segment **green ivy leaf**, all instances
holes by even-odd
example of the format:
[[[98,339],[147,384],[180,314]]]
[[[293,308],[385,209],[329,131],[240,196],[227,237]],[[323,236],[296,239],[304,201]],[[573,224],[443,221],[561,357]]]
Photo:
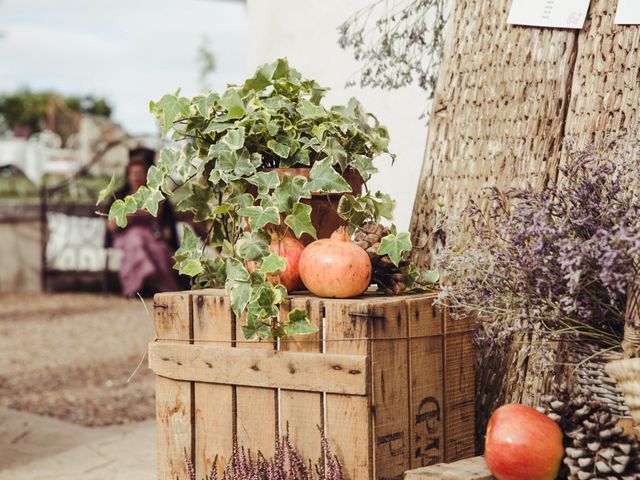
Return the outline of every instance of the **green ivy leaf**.
[[[259,172],[248,178],[247,180],[250,184],[255,185],[258,189],[258,193],[265,194],[274,189],[280,185],[280,181],[278,175],[275,171],[271,171],[267,172]]]
[[[439,282],[440,276],[438,271],[436,270],[431,270],[424,272],[421,279],[423,283],[428,284],[435,284]]]
[[[353,160],[349,164],[356,169],[360,174],[362,178],[365,182],[369,180],[373,174],[377,173],[378,169],[373,165],[373,160],[366,156],[357,154],[353,156]]]
[[[277,155],[282,158],[287,159],[290,154],[290,147],[284,144],[280,143],[273,139],[269,139],[267,143],[267,147]]]
[[[106,198],[112,196],[115,190],[116,184],[116,180],[115,175],[112,175],[110,181],[106,187],[100,191],[97,199],[96,206],[100,205]]]
[[[312,210],[311,206],[301,203],[296,203],[293,208],[291,213],[285,218],[285,222],[299,239],[303,233],[307,233],[317,240],[317,232],[312,224],[310,215]]]
[[[184,224],[183,231],[183,235],[182,240],[179,247],[176,251],[174,257],[178,262],[188,259],[198,247],[198,239],[190,227]]]
[[[238,119],[243,117],[245,113],[245,106],[243,101],[236,89],[230,88],[223,94],[219,101],[220,105],[227,110],[227,114],[224,117],[225,120],[229,120]]]
[[[147,211],[155,217],[157,216],[159,205],[165,198],[161,191],[156,189],[157,190],[150,190],[144,201],[141,206],[141,208]]]
[[[270,326],[258,318],[252,315],[247,315],[247,324],[242,326],[243,335],[246,340],[251,340],[268,338],[270,335]]]
[[[315,120],[324,118],[328,117],[329,113],[320,105],[316,105],[305,99],[301,98],[298,106],[296,110],[303,118]]]
[[[162,118],[162,136],[166,135],[173,125],[175,121],[189,115],[189,99],[179,96],[179,91],[175,94],[167,94],[162,97],[160,101],[154,104],[151,104],[151,111],[161,112]]]
[[[256,166],[255,162],[251,157],[247,150],[245,148],[238,156],[233,170],[235,174],[241,177],[245,177],[253,175],[256,171]]]
[[[398,234],[390,234],[383,238],[377,251],[378,255],[388,255],[396,266],[398,266],[403,252],[411,250],[412,246],[409,232],[403,232]]]
[[[204,187],[196,184],[193,184],[192,192],[176,205],[176,210],[181,211],[191,211],[194,215],[194,221],[199,222],[214,218],[212,199],[215,196],[212,188],[208,186]]]
[[[261,229],[268,224],[280,225],[280,216],[278,210],[274,207],[264,208],[260,206],[248,206],[250,207],[245,207],[238,210],[239,215],[248,217],[250,225],[253,230],[257,230]]]
[[[155,165],[149,167],[147,174],[147,187],[152,190],[158,189],[162,185],[167,174],[167,170],[162,169]]]
[[[227,145],[230,150],[234,151],[239,150],[244,147],[245,139],[245,131],[244,127],[240,127],[240,128],[228,131],[220,140]]]
[[[235,258],[227,258],[226,265],[227,277],[230,281],[239,282],[249,282],[250,278],[250,274],[249,273],[242,262]]]
[[[235,245],[236,254],[241,258],[248,261],[257,260],[270,254],[270,238],[268,234],[259,231],[257,232],[244,232],[237,241]]]
[[[189,259],[180,266],[179,273],[188,276],[193,277],[203,272],[203,267],[200,261],[195,259]]]
[[[239,319],[248,304],[251,294],[251,285],[247,282],[235,282],[227,280],[226,284],[226,288],[231,298],[232,309]],[[228,263],[227,265],[227,273],[228,271]]]
[[[124,200],[120,199],[116,200],[112,205],[110,209],[108,219],[115,219],[117,224],[121,228],[126,227],[127,223],[127,216],[136,212],[138,208],[137,204],[135,200],[132,196],[127,196]]]
[[[287,336],[306,334],[310,334],[318,332],[318,327],[309,322],[307,311],[304,309],[293,309],[288,314],[288,320],[284,327],[284,331]]]
[[[267,256],[263,258],[262,263],[259,269],[262,273],[273,273],[285,270],[287,263],[286,259],[272,252]]]
[[[195,96],[192,100],[192,104],[194,104],[198,113],[202,116],[206,118],[210,116],[212,109],[219,97],[217,93],[212,92],[206,95],[203,94]]]
[[[307,188],[313,192],[334,193],[351,192],[351,188],[341,175],[334,169],[331,163],[331,159],[329,157],[315,163],[310,172],[311,181],[307,184]]]
[[[301,176],[294,177],[288,174],[283,177],[279,186],[274,191],[272,196],[273,202],[281,213],[289,212],[300,199],[304,198],[309,199],[311,195],[305,178]]]

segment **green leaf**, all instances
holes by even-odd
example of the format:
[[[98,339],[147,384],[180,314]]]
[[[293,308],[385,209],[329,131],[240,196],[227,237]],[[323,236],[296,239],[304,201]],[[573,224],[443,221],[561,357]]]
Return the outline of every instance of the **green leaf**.
[[[214,191],[211,187],[194,184],[191,193],[176,205],[176,210],[181,211],[191,211],[194,215],[194,221],[199,222],[210,219],[214,217],[212,200],[214,197]]]
[[[286,174],[282,179],[280,184],[273,192],[272,196],[274,205],[276,206],[281,213],[289,212],[300,199],[304,198],[309,199],[311,196],[306,180],[303,176],[293,176]]]
[[[287,159],[290,154],[290,147],[284,144],[280,143],[273,139],[269,139],[267,143],[267,147],[277,155],[282,158]]]
[[[161,191],[156,189],[157,190],[151,190],[142,203],[141,208],[151,213],[154,217],[157,216],[159,205],[165,198]]]
[[[98,200],[97,198],[96,206],[101,204],[106,198],[112,196],[115,190],[116,184],[116,180],[115,175],[112,175],[109,184],[103,189],[99,193]]]
[[[264,208],[260,206],[250,206],[239,209],[238,213],[239,215],[248,217],[250,225],[253,230],[257,230],[261,229],[268,224],[280,225],[280,216],[278,210],[274,207]]]
[[[285,270],[287,263],[286,259],[274,253],[270,253],[269,255],[263,258],[262,263],[259,269],[262,272],[266,274],[269,273],[273,273]]]
[[[203,272],[203,267],[200,261],[195,259],[188,259],[180,268],[178,273],[192,277],[193,277]]]
[[[176,120],[189,116],[189,100],[183,97],[179,97],[177,92],[175,95],[167,94],[162,97],[160,101],[152,105],[152,109],[158,112],[162,112],[162,135],[164,136],[171,128]]]
[[[362,178],[365,182],[369,180],[373,174],[377,173],[378,169],[373,165],[373,160],[367,156],[361,155],[354,155],[353,159],[350,164],[353,167],[359,172]]]
[[[270,254],[270,238],[268,234],[259,231],[257,232],[244,232],[237,241],[235,247],[236,254],[241,258],[248,261],[257,260]]]
[[[232,281],[239,282],[249,282],[250,278],[249,273],[242,262],[235,258],[228,258],[226,264],[227,278]]]
[[[285,218],[285,222],[292,230],[299,239],[303,233],[307,233],[315,239],[317,238],[316,230],[312,224],[310,215],[312,210],[311,206],[301,203],[296,203],[293,208],[292,212]]]
[[[394,264],[398,266],[403,252],[411,250],[412,246],[409,232],[403,232],[398,234],[390,234],[383,238],[377,251],[378,255],[388,255]]]
[[[431,270],[424,272],[422,276],[421,281],[426,284],[434,284],[438,283],[440,276],[438,271],[436,270]]]
[[[244,127],[240,127],[240,128],[228,131],[220,140],[227,145],[232,151],[240,150],[244,146],[245,140],[245,131]]]
[[[159,168],[155,164],[149,167],[147,174],[147,187],[152,190],[156,190],[162,185],[167,174],[167,170]]]
[[[277,187],[280,185],[280,181],[278,175],[275,171],[270,171],[268,172],[259,172],[252,176],[246,179],[249,183],[256,186],[260,194],[264,194],[268,193],[268,191]]]
[[[299,105],[296,109],[299,114],[304,118],[315,120],[328,117],[329,114],[326,109],[319,105],[316,105],[305,99],[301,98],[299,102]]]
[[[245,106],[243,101],[236,89],[230,88],[223,94],[219,101],[220,105],[227,110],[227,114],[225,116],[225,120],[229,120],[242,118],[245,113]]]
[[[253,175],[256,171],[256,166],[251,157],[246,149],[243,149],[238,156],[233,169],[234,173],[239,176],[244,177]]]
[[[341,175],[334,169],[331,163],[331,159],[329,157],[315,163],[310,172],[311,181],[307,184],[307,188],[313,192],[334,193],[351,192],[351,188]]]
[[[193,97],[192,102],[196,107],[198,113],[206,118],[210,116],[212,109],[219,97],[218,93],[212,92],[206,95],[203,94]]]
[[[135,200],[132,196],[127,196],[124,200],[120,199],[116,200],[112,205],[110,209],[108,219],[115,219],[117,224],[121,228],[126,227],[127,223],[127,215],[133,214],[137,211],[138,207]]]
[[[287,336],[299,335],[304,334],[309,334],[318,332],[318,327],[309,322],[307,311],[304,309],[293,309],[288,314],[288,320],[284,327],[284,331]]]
[[[243,312],[248,304],[251,293],[251,285],[247,282],[231,282],[227,279],[227,291],[231,298],[232,308],[237,317],[241,317]],[[227,273],[228,271],[228,263],[227,265]]]
[[[270,336],[270,326],[256,317],[248,315],[247,318],[247,324],[242,326],[243,335],[246,340],[251,340],[267,338]]]
[[[179,247],[174,254],[174,258],[178,261],[182,261],[187,259],[191,257],[194,251],[197,251],[198,245],[198,239],[190,227],[184,224],[183,231],[183,235],[181,243]]]

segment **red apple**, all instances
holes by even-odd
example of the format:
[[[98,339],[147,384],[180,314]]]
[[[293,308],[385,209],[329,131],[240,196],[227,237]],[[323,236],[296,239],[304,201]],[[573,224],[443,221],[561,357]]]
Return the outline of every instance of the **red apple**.
[[[493,475],[499,480],[554,480],[558,474],[564,452],[562,431],[556,423],[545,415],[528,406],[516,404],[509,404],[499,408],[493,413],[487,428],[485,448],[485,460]]]
[[[284,286],[288,292],[304,289],[304,286],[300,277],[299,270],[299,261],[305,247],[300,241],[293,237],[288,235],[281,238],[276,232],[272,236],[270,247],[270,251],[286,259],[286,270],[270,274],[267,274],[267,279],[274,285],[280,284]],[[255,268],[255,262],[247,262],[247,271],[252,272]]]

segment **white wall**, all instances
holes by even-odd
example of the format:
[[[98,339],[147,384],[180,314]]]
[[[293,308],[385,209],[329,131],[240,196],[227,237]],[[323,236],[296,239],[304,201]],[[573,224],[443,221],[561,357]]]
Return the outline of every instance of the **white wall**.
[[[397,202],[395,221],[400,229],[408,229],[426,141],[426,120],[419,118],[423,112],[429,112],[425,92],[417,87],[391,91],[353,87],[345,89],[345,81],[361,67],[353,58],[351,52],[340,49],[337,43],[338,38],[337,27],[354,12],[373,0],[248,0],[249,40],[248,45],[249,69],[251,73],[257,66],[280,57],[288,57],[290,64],[301,72],[303,76],[316,79],[322,86],[331,88],[324,105],[343,103],[353,96],[357,97],[368,111],[375,114],[389,129],[391,138],[390,150],[397,154],[397,160],[393,167],[387,162],[377,165],[380,171],[370,182],[371,189],[389,193]]]

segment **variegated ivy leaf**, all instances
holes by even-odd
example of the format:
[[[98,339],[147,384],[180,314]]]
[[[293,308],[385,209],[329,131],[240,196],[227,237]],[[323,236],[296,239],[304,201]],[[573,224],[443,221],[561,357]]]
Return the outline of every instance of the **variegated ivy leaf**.
[[[286,259],[272,252],[267,256],[263,258],[262,263],[259,269],[262,272],[266,274],[269,273],[273,273],[285,270],[287,263]]]
[[[195,259],[190,259],[182,263],[179,269],[179,273],[188,276],[193,277],[203,272],[203,268],[202,264],[199,260]]]
[[[258,231],[259,232],[244,232],[237,241],[235,245],[235,251],[238,257],[248,261],[257,260],[270,254],[270,237],[267,233]]]
[[[239,150],[244,147],[245,139],[245,127],[239,127],[239,128],[227,131],[227,133],[220,140],[227,145],[231,151],[235,151]]]
[[[285,219],[285,224],[289,226],[297,237],[300,238],[302,234],[307,233],[315,239],[317,238],[317,233],[311,221],[310,215],[312,210],[311,206],[301,203],[296,203],[293,208],[291,213]]]
[[[351,161],[350,165],[358,171],[365,182],[369,180],[373,174],[377,173],[378,169],[373,165],[373,160],[366,156],[357,154],[353,156],[353,160]]]
[[[318,327],[310,323],[306,309],[293,309],[288,314],[287,322],[284,326],[284,333],[289,336],[314,333],[318,332]]]
[[[106,198],[112,196],[115,190],[116,182],[115,175],[112,175],[110,181],[106,187],[100,191],[96,204],[96,206],[101,204]]]
[[[409,232],[402,232],[397,234],[393,233],[383,237],[377,251],[378,255],[388,255],[394,264],[398,267],[403,252],[411,250],[412,246]]]
[[[319,105],[316,105],[305,99],[301,98],[298,106],[296,109],[299,114],[304,118],[315,120],[325,118],[329,115],[325,108]]]
[[[192,102],[196,107],[197,113],[206,118],[210,116],[212,109],[219,97],[218,93],[210,92],[212,93],[198,95],[192,98]]]
[[[290,147],[273,139],[267,140],[267,147],[278,156],[284,159],[288,158],[290,154]]]
[[[111,206],[108,217],[110,220],[115,219],[118,226],[122,228],[126,227],[127,223],[127,216],[136,212],[138,208],[136,201],[132,196],[126,196],[124,200],[120,199],[116,200]]]
[[[246,340],[264,339],[269,337],[271,333],[269,323],[267,323],[258,318],[257,316],[247,314],[247,324],[242,326],[243,335]]]
[[[247,181],[258,188],[258,193],[265,194],[274,189],[280,185],[280,181],[278,175],[275,171],[271,171],[267,172],[259,172],[248,178]]]
[[[161,191],[157,189],[152,190],[147,190],[148,192],[143,201],[140,207],[148,212],[155,217],[158,213],[159,205],[165,198]]]
[[[253,230],[257,230],[261,229],[268,224],[280,225],[280,215],[278,211],[275,207],[270,207],[264,208],[260,206],[248,206],[250,207],[245,207],[238,210],[239,215],[248,217],[250,225]]]
[[[218,103],[225,109],[227,110],[227,114],[223,118],[226,120],[230,120],[242,118],[245,113],[245,105],[237,90],[230,88],[223,94]]]
[[[304,198],[308,199],[312,197],[305,178],[301,176],[292,177],[291,175],[285,175],[282,179],[280,185],[273,191],[273,202],[281,213],[289,212],[300,199]]]
[[[174,122],[189,115],[189,109],[190,103],[188,99],[179,96],[179,91],[174,94],[165,94],[158,103],[150,102],[150,110],[158,115],[158,117],[162,119],[162,136],[166,135],[173,126]]]
[[[226,262],[226,266],[227,278],[232,281],[239,282],[249,282],[250,278],[250,274],[249,273],[242,262],[235,258],[228,258]]]
[[[214,218],[213,207],[211,200],[214,194],[212,188],[208,186],[204,187],[193,183],[191,194],[186,197],[176,205],[176,210],[181,211],[191,211],[194,215],[194,221],[199,222]]]
[[[147,172],[147,187],[152,190],[158,189],[162,185],[167,174],[167,170],[161,167],[155,166],[157,165],[152,165]]]
[[[328,157],[315,163],[310,172],[310,177],[311,181],[307,183],[307,188],[311,191],[315,192],[334,193],[351,192],[351,188],[341,175],[333,168],[331,158]]]

